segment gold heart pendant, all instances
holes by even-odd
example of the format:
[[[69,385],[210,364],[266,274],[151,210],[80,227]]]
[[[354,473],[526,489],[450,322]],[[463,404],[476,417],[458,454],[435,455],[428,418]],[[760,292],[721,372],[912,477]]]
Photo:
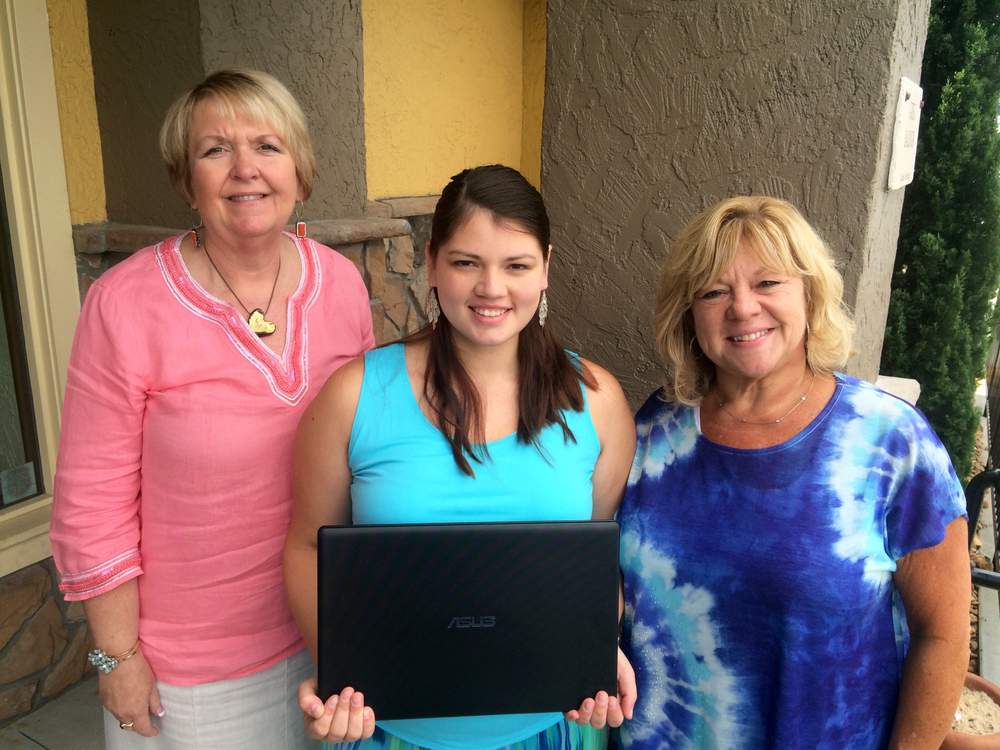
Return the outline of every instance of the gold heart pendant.
[[[254,333],[261,337],[270,335],[275,332],[276,328],[274,323],[265,319],[264,314],[259,308],[255,308],[251,313],[248,319],[249,326]]]

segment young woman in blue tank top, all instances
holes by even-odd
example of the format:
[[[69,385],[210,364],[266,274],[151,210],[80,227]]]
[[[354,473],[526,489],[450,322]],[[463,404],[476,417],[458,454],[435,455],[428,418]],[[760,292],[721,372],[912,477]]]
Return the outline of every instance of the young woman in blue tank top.
[[[635,433],[629,408],[617,380],[602,368],[562,349],[546,325],[546,291],[550,251],[548,218],[540,194],[515,170],[495,164],[463,171],[448,183],[436,208],[428,247],[429,325],[404,341],[373,351],[338,370],[307,411],[300,426],[295,459],[295,509],[285,553],[287,590],[293,610],[309,647],[316,653],[316,528],[324,524],[609,519],[618,507],[634,452]],[[363,695],[347,685],[324,704],[317,695],[314,679],[303,684],[298,697],[310,734],[330,742],[354,742],[352,748],[468,750],[605,747],[607,725],[616,726],[631,715],[636,698],[632,669],[619,651],[619,696],[599,693],[565,715],[551,713],[376,722],[378,706],[366,707]]]

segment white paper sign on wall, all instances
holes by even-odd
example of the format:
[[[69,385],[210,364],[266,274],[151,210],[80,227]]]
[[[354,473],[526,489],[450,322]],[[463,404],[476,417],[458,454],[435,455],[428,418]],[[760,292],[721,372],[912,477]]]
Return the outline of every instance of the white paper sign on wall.
[[[918,84],[903,76],[901,81],[892,140],[892,149],[888,180],[888,190],[894,190],[903,187],[913,181],[922,97],[922,89]]]

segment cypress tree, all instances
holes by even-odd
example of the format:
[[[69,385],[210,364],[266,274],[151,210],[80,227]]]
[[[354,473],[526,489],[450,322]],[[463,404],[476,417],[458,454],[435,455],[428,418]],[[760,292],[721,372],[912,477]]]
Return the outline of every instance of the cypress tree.
[[[902,216],[881,366],[882,372],[917,379],[921,384],[920,406],[944,442],[961,477],[969,474],[978,416],[973,405],[975,385],[984,368],[996,320],[995,302],[1000,270],[1000,136],[996,127],[1000,94],[1000,0],[932,0],[922,74],[924,97],[915,178],[907,190]]]

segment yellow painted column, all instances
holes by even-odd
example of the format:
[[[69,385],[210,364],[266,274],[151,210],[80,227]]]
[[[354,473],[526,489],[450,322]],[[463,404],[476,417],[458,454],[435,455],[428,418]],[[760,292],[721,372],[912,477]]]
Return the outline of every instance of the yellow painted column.
[[[102,153],[95,98],[86,6],[86,0],[47,0],[49,24],[60,126],[72,224],[104,222],[107,218]]]
[[[522,156],[524,0],[420,0],[367,0],[363,1],[366,168],[368,194],[371,199],[438,193],[453,174],[466,167],[487,163],[502,163],[520,169]]]
[[[546,0],[524,0],[523,33],[523,106],[521,156],[521,172],[538,189],[541,184],[541,151],[543,112],[545,87],[546,37]]]

